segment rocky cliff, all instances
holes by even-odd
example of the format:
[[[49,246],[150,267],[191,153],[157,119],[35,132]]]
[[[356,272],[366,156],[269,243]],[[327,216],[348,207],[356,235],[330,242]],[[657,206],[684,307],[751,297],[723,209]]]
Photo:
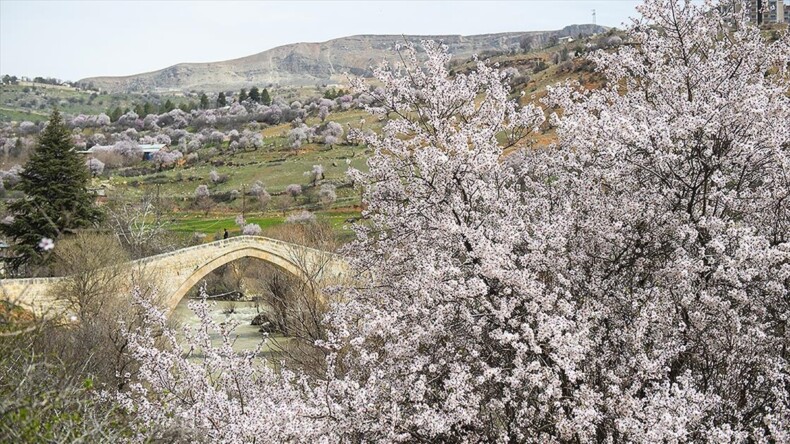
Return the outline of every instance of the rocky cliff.
[[[592,25],[571,25],[560,30],[548,31],[490,34],[469,36],[451,35],[415,36],[380,35],[361,35],[341,38],[319,43],[297,43],[278,47],[247,57],[219,62],[201,63],[183,63],[152,72],[120,77],[97,77],[82,79],[81,82],[112,92],[138,92],[199,90],[214,91],[243,88],[254,85],[265,86],[271,84],[283,86],[292,86],[344,82],[348,74],[363,76],[371,75],[371,67],[378,65],[382,60],[392,60],[395,56],[393,50],[396,43],[413,42],[428,39],[441,41],[448,45],[454,58],[466,58],[491,51],[518,51],[522,38],[529,37],[534,45],[548,42],[553,37],[586,35],[606,31],[603,27]]]

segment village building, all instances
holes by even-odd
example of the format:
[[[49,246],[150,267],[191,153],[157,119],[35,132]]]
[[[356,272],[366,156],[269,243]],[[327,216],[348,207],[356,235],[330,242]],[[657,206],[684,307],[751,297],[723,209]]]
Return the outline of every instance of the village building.
[[[782,0],[749,0],[745,2],[746,13],[749,20],[753,23],[760,25],[767,24],[786,23],[790,23],[790,4]],[[734,8],[738,9],[744,4],[739,0],[732,0],[732,2],[725,7],[729,9]]]
[[[153,157],[153,155],[162,149],[166,148],[166,144],[142,144],[138,146],[140,146],[143,152],[143,160],[151,160]]]

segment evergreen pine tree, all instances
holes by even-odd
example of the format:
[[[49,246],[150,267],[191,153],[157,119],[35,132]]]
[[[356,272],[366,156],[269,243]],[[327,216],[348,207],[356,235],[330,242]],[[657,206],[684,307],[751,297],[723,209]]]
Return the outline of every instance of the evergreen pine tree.
[[[249,94],[249,99],[253,101],[254,102],[259,103],[261,98],[259,90],[256,86],[254,86],[250,89]]]
[[[10,264],[12,268],[42,259],[39,244],[44,238],[55,239],[75,229],[88,227],[101,221],[102,215],[101,211],[93,205],[94,198],[87,190],[90,174],[81,157],[74,150],[70,131],[65,125],[58,111],[54,110],[50,117],[49,123],[39,136],[37,147],[24,167],[20,181],[16,188],[24,192],[25,196],[8,205],[8,209],[14,220],[7,224],[0,224],[0,232],[14,242],[14,252],[16,257]]]
[[[265,87],[261,93],[261,97],[260,102],[261,103],[268,106],[271,105],[272,101],[271,97],[267,89]]]
[[[241,89],[239,95],[239,100],[238,98],[239,103],[240,103],[246,100],[248,96],[247,97],[247,93],[245,89]]]
[[[228,104],[227,103],[226,97],[224,92],[220,92],[218,95],[217,100],[217,107],[219,108],[224,107]]]
[[[200,108],[203,109],[208,109],[209,107],[209,100],[206,94],[205,93],[201,93],[200,98]]]
[[[123,110],[119,107],[121,106],[115,106],[117,107],[109,112],[109,116],[111,120],[111,122],[115,122],[119,119],[122,114],[123,116]]]
[[[167,99],[165,103],[161,104],[159,110],[160,114],[166,113],[171,111],[176,108],[175,107],[175,106],[170,99]]]

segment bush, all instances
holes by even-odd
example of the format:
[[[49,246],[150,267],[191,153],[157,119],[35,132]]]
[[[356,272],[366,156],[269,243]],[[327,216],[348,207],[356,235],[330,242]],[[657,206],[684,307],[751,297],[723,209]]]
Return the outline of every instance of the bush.
[[[131,167],[119,170],[116,174],[122,177],[128,177],[145,176],[154,174],[158,171],[155,168],[147,166],[140,166],[138,167]]]
[[[211,193],[206,185],[199,185],[194,192],[195,198],[199,199],[201,198],[205,198],[209,197]]]
[[[131,433],[120,413],[120,406],[114,402],[100,400],[96,391],[101,387],[91,372],[48,351],[41,352],[41,344],[55,336],[61,336],[63,328],[42,323],[29,326],[34,330],[0,339],[0,441],[11,443],[68,442],[119,442]]]
[[[328,207],[332,205],[337,199],[335,186],[331,184],[323,184],[320,189],[319,194],[319,201],[324,207]]]
[[[315,222],[316,218],[314,214],[305,210],[300,212],[291,214],[286,218],[285,222],[289,224],[303,224]]]
[[[213,183],[215,184],[219,184],[227,182],[229,178],[227,174],[219,174],[216,170],[212,170],[209,175],[209,180]]]
[[[220,192],[216,192],[212,194],[212,201],[219,203],[228,203],[232,202],[237,199],[240,194],[237,190],[229,190],[231,191]]]
[[[137,363],[128,353],[126,335],[141,326],[138,305],[130,303],[129,283],[139,283],[146,291],[137,293],[137,297],[153,302],[151,286],[154,281],[150,276],[133,276],[129,268],[121,266],[128,259],[114,236],[79,232],[72,237],[59,240],[55,246],[53,271],[71,278],[59,282],[52,294],[69,308],[76,322],[67,325],[37,321],[21,326],[25,328],[0,339],[0,442],[118,442],[129,435],[129,417],[122,416],[120,406],[109,397],[100,396],[100,392],[125,389],[128,381],[136,375]]]
[[[86,159],[86,165],[90,171],[93,176],[98,176],[102,174],[104,170],[105,164],[97,159],[93,158]]]
[[[284,192],[293,198],[295,198],[300,195],[302,194],[302,189],[301,185],[297,184],[290,184],[285,188]]]
[[[540,61],[536,62],[533,68],[533,73],[536,74],[547,69],[548,65],[542,60],[538,60]]]
[[[251,224],[246,224],[242,229],[242,234],[245,235],[259,235],[263,232],[262,231],[261,227],[257,224],[249,223]]]

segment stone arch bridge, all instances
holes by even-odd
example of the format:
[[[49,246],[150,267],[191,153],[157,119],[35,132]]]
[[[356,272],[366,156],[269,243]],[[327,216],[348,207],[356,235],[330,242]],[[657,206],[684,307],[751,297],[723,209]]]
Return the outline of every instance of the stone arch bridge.
[[[335,254],[279,240],[258,236],[239,236],[190,247],[122,264],[131,272],[125,278],[130,298],[134,275],[139,276],[142,282],[147,279],[154,282],[164,306],[171,312],[191,288],[207,275],[219,267],[236,260],[247,257],[259,259],[276,266],[296,276],[319,286],[331,285],[342,281],[347,276],[348,266],[343,258]],[[67,304],[57,294],[59,285],[70,277],[48,278],[14,279],[0,279],[0,298],[26,309],[39,316],[57,316],[68,310]]]

